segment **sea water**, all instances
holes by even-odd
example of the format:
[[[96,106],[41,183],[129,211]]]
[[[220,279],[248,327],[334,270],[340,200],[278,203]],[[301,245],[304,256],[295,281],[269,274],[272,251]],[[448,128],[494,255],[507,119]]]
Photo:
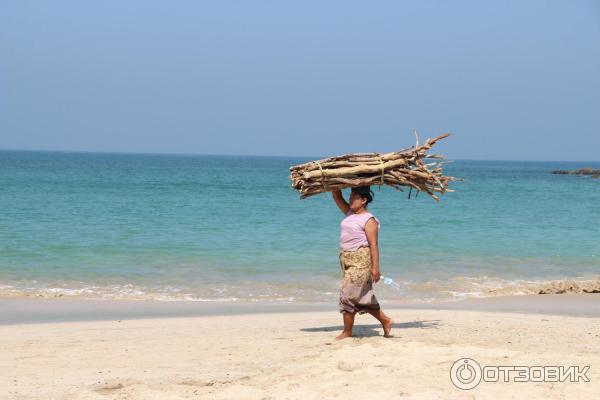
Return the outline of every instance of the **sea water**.
[[[343,215],[327,192],[301,200],[289,181],[289,167],[315,158],[281,157],[136,154],[67,152],[0,151],[0,295],[61,296],[139,299],[214,301],[336,301],[341,273],[338,256],[339,225]],[[554,169],[600,168],[600,162],[455,161],[445,166],[445,174],[465,179],[449,186],[457,192],[445,194],[438,203],[424,193],[408,195],[393,188],[372,186],[376,198],[367,208],[381,220],[379,239],[381,273],[397,282],[403,290],[394,290],[380,283],[375,288],[381,301],[424,301],[504,294],[534,293],[551,282],[599,280],[600,271],[600,178],[551,174]]]

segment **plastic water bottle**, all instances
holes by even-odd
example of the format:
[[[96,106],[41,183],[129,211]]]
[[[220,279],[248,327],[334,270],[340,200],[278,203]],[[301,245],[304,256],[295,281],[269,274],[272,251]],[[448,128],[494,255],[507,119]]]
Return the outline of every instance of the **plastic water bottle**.
[[[401,290],[400,285],[394,281],[393,280],[392,278],[384,276],[382,276],[380,277],[384,284],[390,285],[393,288],[399,291]]]

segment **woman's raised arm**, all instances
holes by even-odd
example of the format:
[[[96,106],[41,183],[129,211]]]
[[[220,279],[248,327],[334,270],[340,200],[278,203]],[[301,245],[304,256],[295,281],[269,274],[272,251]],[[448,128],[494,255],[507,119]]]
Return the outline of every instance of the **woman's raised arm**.
[[[337,205],[344,214],[346,214],[350,208],[348,203],[347,203],[343,197],[342,191],[338,189],[339,190],[332,190],[332,195]]]

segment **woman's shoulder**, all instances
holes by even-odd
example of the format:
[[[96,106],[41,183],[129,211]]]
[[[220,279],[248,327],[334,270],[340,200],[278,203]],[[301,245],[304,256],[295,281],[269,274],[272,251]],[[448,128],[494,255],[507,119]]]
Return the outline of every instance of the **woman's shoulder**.
[[[376,218],[377,220],[377,217],[372,213],[368,211],[364,213],[365,218]]]
[[[356,218],[364,220],[364,221],[368,221],[370,218],[374,218],[377,222],[379,225],[379,219],[372,213],[368,211],[358,214],[357,214],[351,209],[349,209],[345,214],[346,217],[353,215],[357,217]]]
[[[368,212],[364,214],[369,214],[365,216],[365,221],[367,221],[371,219],[372,217],[377,223],[379,228],[380,224],[380,222],[378,218],[373,214],[369,212]]]

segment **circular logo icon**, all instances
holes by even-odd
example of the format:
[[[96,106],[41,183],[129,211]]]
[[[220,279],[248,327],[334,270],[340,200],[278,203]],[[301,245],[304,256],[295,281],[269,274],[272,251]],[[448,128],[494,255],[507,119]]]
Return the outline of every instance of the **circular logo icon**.
[[[464,390],[469,390],[474,388],[480,383],[482,376],[482,371],[480,365],[474,360],[470,358],[461,358],[452,365],[450,372],[450,377],[453,384],[458,388]]]

